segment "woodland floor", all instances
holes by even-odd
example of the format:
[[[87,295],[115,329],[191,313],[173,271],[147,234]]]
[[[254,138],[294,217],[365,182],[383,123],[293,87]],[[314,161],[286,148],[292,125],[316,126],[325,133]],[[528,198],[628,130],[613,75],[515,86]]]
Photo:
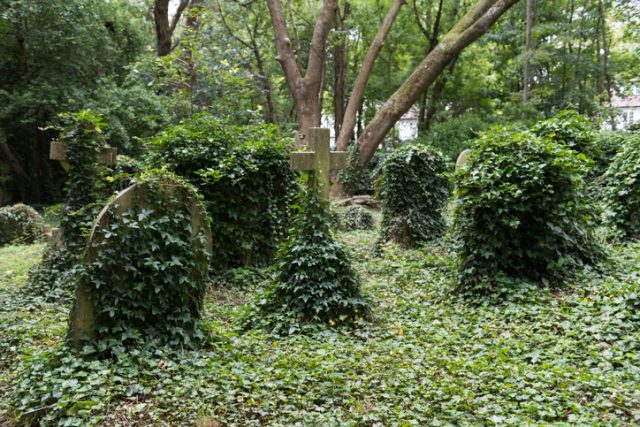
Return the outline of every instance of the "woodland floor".
[[[26,420],[45,425],[162,425],[237,426],[270,425],[292,426],[457,425],[635,425],[640,424],[640,318],[629,310],[629,301],[638,301],[640,286],[640,243],[610,249],[613,256],[604,273],[586,272],[559,291],[525,285],[500,299],[467,299],[456,293],[451,271],[453,258],[443,244],[410,251],[388,246],[376,254],[374,232],[340,233],[350,252],[373,306],[374,319],[356,329],[277,338],[260,331],[240,332],[237,326],[245,303],[255,293],[255,284],[241,284],[248,272],[238,271],[234,285],[212,288],[206,306],[206,326],[212,337],[211,347],[197,351],[124,352],[114,360],[84,360],[63,345],[70,302],[44,302],[24,294],[28,268],[39,260],[43,245],[1,247],[0,251],[0,425],[15,425],[15,408],[28,413]],[[29,388],[37,393],[24,394]]]

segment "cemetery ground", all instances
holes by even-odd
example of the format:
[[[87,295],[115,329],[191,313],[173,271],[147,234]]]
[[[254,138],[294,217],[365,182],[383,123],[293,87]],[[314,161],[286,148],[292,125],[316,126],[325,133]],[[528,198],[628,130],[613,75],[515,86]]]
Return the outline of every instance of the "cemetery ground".
[[[63,344],[72,300],[45,302],[26,294],[27,271],[39,258],[43,244],[0,247],[0,425],[13,425],[16,406],[29,416],[37,413],[44,426],[48,419],[64,425],[197,425],[201,426],[300,425],[336,426],[417,425],[636,425],[640,420],[640,330],[630,316],[638,313],[625,306],[637,299],[640,280],[640,243],[608,248],[612,255],[602,272],[587,270],[558,290],[524,284],[504,296],[468,298],[456,292],[453,275],[453,255],[446,240],[413,251],[390,245],[376,251],[377,231],[338,232],[351,255],[373,309],[373,319],[353,329],[323,330],[312,334],[278,337],[256,330],[242,331],[239,326],[246,304],[254,297],[262,271],[236,270],[227,284],[213,282],[207,296],[204,318],[210,344],[196,352],[166,348],[152,353],[124,351],[112,359],[81,358]],[[23,393],[35,383],[40,395]]]

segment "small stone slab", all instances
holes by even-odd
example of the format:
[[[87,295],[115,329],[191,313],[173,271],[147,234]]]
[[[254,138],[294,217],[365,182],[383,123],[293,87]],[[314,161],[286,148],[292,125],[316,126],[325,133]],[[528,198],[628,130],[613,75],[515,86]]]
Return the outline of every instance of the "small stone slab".
[[[59,141],[52,141],[50,147],[50,159],[60,161],[64,169],[67,171],[69,170],[69,165],[66,154],[66,143]],[[107,164],[109,165],[116,164],[117,160],[117,149],[112,147],[102,147],[98,156],[98,162],[102,164]]]
[[[169,196],[181,198],[189,203],[191,214],[191,222],[192,236],[196,236],[204,229],[207,250],[210,254],[212,250],[212,236],[205,208],[198,199],[196,193],[191,189],[169,178],[159,178],[154,180],[135,184],[123,190],[101,210],[94,223],[88,240],[84,258],[85,264],[90,264],[96,259],[95,244],[100,241],[102,234],[97,230],[107,228],[114,218],[121,215],[134,205],[141,208],[145,208],[145,195],[150,191],[161,191]],[[75,303],[71,313],[69,334],[73,344],[79,351],[82,347],[84,338],[92,339],[95,335],[93,330],[95,323],[95,308],[89,294],[86,283],[81,281],[77,287]]]
[[[456,170],[457,170],[468,164],[468,159],[470,152],[471,154],[471,149],[464,149],[459,155],[456,161],[456,167],[455,165]]]

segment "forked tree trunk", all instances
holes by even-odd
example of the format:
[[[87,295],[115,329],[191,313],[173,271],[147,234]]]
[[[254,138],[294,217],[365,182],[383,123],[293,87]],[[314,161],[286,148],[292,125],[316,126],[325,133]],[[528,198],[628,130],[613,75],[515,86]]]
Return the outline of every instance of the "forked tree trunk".
[[[301,65],[297,60],[293,51],[285,17],[280,0],[267,0],[276,42],[277,60],[283,69],[288,87],[293,98],[297,115],[298,129],[298,145],[303,144],[307,137],[309,129],[320,125],[321,111],[320,103],[324,72],[325,50],[329,33],[334,24],[338,4],[337,0],[325,0],[319,17],[315,24],[310,47],[307,67],[304,76]]]
[[[181,0],[176,12],[172,20],[169,17],[169,0],[155,0],[153,10],[155,26],[157,47],[156,49],[158,56],[166,56],[173,50],[172,37],[182,13],[189,3],[189,0]]]
[[[462,50],[488,31],[498,18],[519,0],[479,0],[428,55],[392,96],[388,99],[365,129],[358,141],[360,148],[360,163],[363,168],[371,159],[375,151],[388,133],[403,114],[407,112],[415,102],[434,81],[443,70]]]

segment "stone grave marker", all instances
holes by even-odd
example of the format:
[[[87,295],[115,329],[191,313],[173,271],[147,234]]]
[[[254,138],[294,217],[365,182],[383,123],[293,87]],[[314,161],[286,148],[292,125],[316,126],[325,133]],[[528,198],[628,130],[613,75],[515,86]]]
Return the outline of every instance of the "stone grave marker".
[[[312,180],[310,184],[318,188],[322,199],[328,202],[330,199],[330,172],[339,170],[345,168],[348,162],[348,157],[346,152],[342,151],[330,151],[330,131],[326,128],[311,128],[309,134],[309,147],[310,151],[299,151],[291,153],[291,168],[297,171],[308,171],[312,172]]]
[[[204,230],[206,242],[206,250],[210,253],[212,249],[212,237],[206,211],[193,190],[169,178],[159,178],[154,180],[134,184],[117,194],[115,198],[104,207],[97,217],[92,228],[87,244],[84,258],[85,264],[90,265],[96,258],[96,243],[102,239],[102,234],[98,230],[107,228],[114,219],[133,207],[145,208],[145,196],[150,191],[159,191],[168,196],[180,198],[185,201],[190,208],[191,218],[191,232],[194,237]],[[81,280],[76,291],[76,300],[71,313],[69,333],[72,342],[77,349],[82,348],[84,338],[94,338],[95,312],[95,307],[89,294],[87,284]],[[127,284],[115,284],[111,283],[106,286],[126,286]],[[208,268],[208,264],[202,267]]]
[[[59,161],[67,173],[71,167],[67,159],[66,152],[66,143],[59,141],[53,141],[50,146],[50,159]],[[116,163],[117,153],[117,148],[102,146],[98,157],[98,163],[111,165]]]
[[[464,149],[459,155],[456,161],[455,169],[457,170],[468,164],[468,157],[471,152],[471,149]]]

